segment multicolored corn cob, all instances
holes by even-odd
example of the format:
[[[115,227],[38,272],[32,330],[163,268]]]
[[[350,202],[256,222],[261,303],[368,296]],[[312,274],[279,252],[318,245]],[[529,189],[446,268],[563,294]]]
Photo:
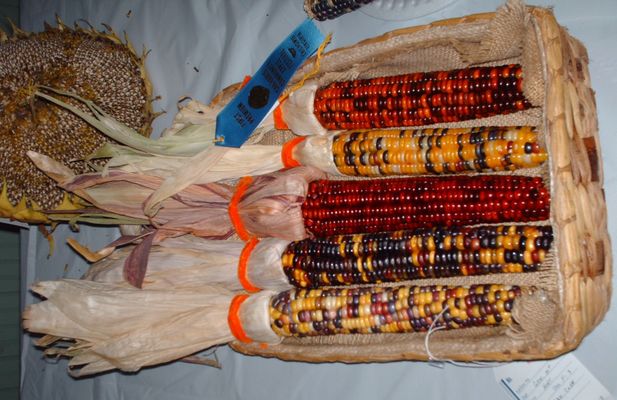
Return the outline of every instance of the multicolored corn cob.
[[[416,73],[385,77],[339,82],[334,82],[315,91],[314,115],[326,129],[343,129],[348,130],[427,125],[436,123],[453,122],[481,118],[524,110],[531,106],[524,96],[522,89],[522,68],[519,64],[490,67],[478,67],[447,71]]]
[[[369,233],[412,229],[420,227],[467,225],[486,223],[525,222],[548,219],[550,200],[549,194],[540,177],[493,175],[476,176],[428,177],[414,178],[380,179],[357,181],[318,180],[310,183],[306,199],[302,206],[305,228],[317,237],[356,233]]]
[[[318,290],[294,289],[277,294],[270,301],[271,328],[278,336],[311,336],[341,334],[399,333],[425,331],[435,322],[435,327],[444,326],[449,329],[477,326],[506,325],[512,322],[511,310],[515,299],[521,295],[521,288],[516,286],[494,285],[476,285],[471,287],[453,286],[421,286],[373,287]],[[442,318],[436,319],[443,310]]]
[[[308,14],[317,20],[323,21],[336,18],[342,15],[353,11],[368,3],[372,2],[374,0],[315,0],[311,1],[305,1],[305,8]]]
[[[547,158],[547,152],[537,144],[537,136],[534,127],[485,127],[450,129],[446,128],[411,130],[391,130],[347,132],[334,135],[332,146],[333,159],[337,169],[344,175],[355,176],[377,176],[458,173],[466,171],[499,171],[535,167],[543,163]]]
[[[344,235],[318,239],[308,239],[292,242],[288,245],[281,257],[283,269],[290,283],[296,287],[305,288],[402,281],[414,279],[505,273],[533,272],[537,270],[550,249],[553,239],[551,226],[502,226],[439,228],[421,228],[410,231],[400,231],[388,233]]]

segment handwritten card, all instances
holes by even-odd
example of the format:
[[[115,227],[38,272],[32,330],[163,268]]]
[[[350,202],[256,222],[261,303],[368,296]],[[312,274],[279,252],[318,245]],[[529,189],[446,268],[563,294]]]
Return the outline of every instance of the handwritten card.
[[[559,358],[548,361],[520,362],[512,363],[494,368],[494,374],[498,382],[510,396],[513,400],[615,400],[607,390],[573,354],[568,354]]]

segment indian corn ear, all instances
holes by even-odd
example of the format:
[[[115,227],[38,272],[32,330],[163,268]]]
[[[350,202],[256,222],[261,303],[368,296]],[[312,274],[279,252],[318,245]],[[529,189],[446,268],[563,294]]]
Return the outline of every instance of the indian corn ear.
[[[476,326],[507,325],[513,321],[511,313],[514,301],[521,293],[521,288],[516,286],[496,285],[452,286],[429,286],[367,287],[360,288],[311,290],[295,289],[279,293],[271,299],[270,308],[271,329],[279,336],[295,336],[299,337],[359,333],[364,334],[420,332],[429,330],[430,326],[452,329]]]
[[[484,127],[451,129],[445,128],[410,130],[391,130],[348,132],[340,133],[334,136],[332,146],[333,159],[337,169],[344,175],[361,176],[415,175],[426,174],[440,174],[482,171],[500,171],[536,167],[542,164],[547,158],[547,153],[538,143],[537,134],[533,127]]]
[[[405,281],[405,280],[491,274],[496,273],[521,273],[537,271],[549,252],[553,238],[551,226],[511,225],[500,226],[419,228],[411,231],[400,231],[383,233],[344,235],[290,242],[281,256],[282,267],[291,285],[303,288]]]
[[[523,222],[545,220],[549,217],[550,196],[541,178],[515,175],[487,175],[475,176],[459,175],[447,177],[428,177],[362,180],[352,181],[318,180],[311,182],[302,210],[306,229],[317,237],[341,234],[368,233],[412,229],[419,227],[467,225],[484,223]]]
[[[523,71],[519,64],[490,67],[477,67],[447,71],[423,72],[376,78],[334,82],[315,91],[314,114],[324,128],[333,130],[344,129],[349,130],[428,125],[438,123],[463,121],[522,111],[532,106],[522,92]]]

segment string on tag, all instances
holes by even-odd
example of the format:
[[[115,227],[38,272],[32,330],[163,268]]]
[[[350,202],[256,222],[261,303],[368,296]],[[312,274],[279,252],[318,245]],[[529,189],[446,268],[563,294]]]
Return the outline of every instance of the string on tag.
[[[431,351],[429,345],[431,335],[435,332],[446,329],[445,325],[437,326],[438,320],[443,319],[443,315],[450,307],[446,305],[433,321],[428,330],[424,340],[424,347],[429,360],[429,365],[439,368],[444,368],[446,363],[460,367],[471,368],[491,368],[502,365],[502,363],[496,362],[480,362],[476,361],[466,362],[458,362],[451,359],[436,357]]]

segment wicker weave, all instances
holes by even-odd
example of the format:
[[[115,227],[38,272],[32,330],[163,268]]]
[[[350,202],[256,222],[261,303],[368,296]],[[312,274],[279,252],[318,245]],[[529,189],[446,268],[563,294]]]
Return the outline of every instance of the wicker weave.
[[[558,25],[550,10],[524,6],[520,1],[512,1],[495,13],[479,14],[396,31],[324,55],[318,80],[323,83],[344,78],[360,78],[404,72],[457,68],[472,65],[487,65],[518,62],[523,65],[526,81],[525,94],[537,108],[515,114],[447,126],[527,124],[538,126],[550,155],[548,164],[532,173],[542,175],[551,189],[551,222],[555,233],[554,257],[538,272],[524,275],[507,274],[500,276],[439,279],[442,284],[469,284],[490,282],[531,286],[536,289],[516,302],[513,315],[518,324],[507,328],[475,328],[461,331],[435,332],[430,339],[430,351],[439,358],[457,360],[510,360],[551,358],[573,349],[602,319],[608,308],[611,292],[611,249],[608,234],[594,95],[590,85],[585,47]],[[354,362],[408,360],[427,360],[424,333],[393,335],[343,335],[316,338],[286,339],[279,345],[264,346],[234,342],[231,347],[243,353],[292,360],[319,362],[333,361]],[[289,133],[275,131],[268,141],[282,141]],[[226,102],[233,90],[222,92],[215,101]],[[296,75],[296,81],[312,67],[309,62]],[[438,281],[422,282],[430,285]]]

